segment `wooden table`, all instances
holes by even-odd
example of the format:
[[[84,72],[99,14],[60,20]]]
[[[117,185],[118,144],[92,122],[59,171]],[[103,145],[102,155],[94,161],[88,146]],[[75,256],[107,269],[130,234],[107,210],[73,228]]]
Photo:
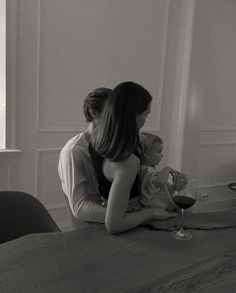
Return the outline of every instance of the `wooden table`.
[[[179,241],[172,238],[169,231],[153,231],[146,228],[139,228],[132,231],[116,235],[109,235],[103,225],[94,225],[82,230],[71,232],[36,234],[23,237],[0,245],[0,293],[42,293],[105,292],[109,293],[118,292],[182,292],[186,293],[197,292],[231,293],[236,292],[236,229],[231,228],[206,231],[192,230],[193,239],[189,241]]]

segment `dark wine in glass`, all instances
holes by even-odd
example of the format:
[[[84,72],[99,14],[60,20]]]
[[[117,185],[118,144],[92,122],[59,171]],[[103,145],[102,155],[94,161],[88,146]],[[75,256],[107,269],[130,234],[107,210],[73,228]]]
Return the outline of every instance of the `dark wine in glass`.
[[[192,236],[189,232],[185,231],[183,227],[184,219],[184,210],[189,208],[194,205],[197,199],[197,193],[198,195],[197,188],[196,179],[193,177],[189,178],[188,177],[188,182],[185,188],[186,189],[181,190],[178,192],[173,193],[172,198],[176,205],[180,207],[181,209],[181,221],[180,230],[178,231],[173,233],[173,237],[178,240],[188,240],[192,238]]]
[[[178,194],[174,196],[173,199],[177,206],[178,206],[182,209],[187,209],[191,207],[191,206],[195,204],[196,200],[196,199],[189,197],[188,197],[184,195]]]

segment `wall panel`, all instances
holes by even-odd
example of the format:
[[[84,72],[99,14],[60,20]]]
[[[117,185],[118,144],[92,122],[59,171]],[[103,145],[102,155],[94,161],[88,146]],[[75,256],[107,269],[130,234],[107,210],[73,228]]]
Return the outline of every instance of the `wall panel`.
[[[69,0],[67,1],[40,1],[40,8],[38,16],[39,49],[38,118],[38,130],[53,132],[82,130],[86,127],[82,110],[83,99],[90,90],[101,86],[114,87],[117,83],[127,80],[132,80],[142,84],[153,94],[153,111],[145,128],[150,131],[158,131],[160,121],[162,87],[164,72],[164,61],[168,11],[168,1],[161,0],[157,1],[151,0],[147,4],[140,0],[122,1],[110,1],[106,0],[92,1],[85,1]]]
[[[152,112],[144,130],[158,132],[160,125],[166,44],[167,34],[169,1],[163,0],[150,0],[147,4],[141,0],[121,1],[101,0],[97,1],[87,0],[70,0],[66,1],[50,0],[21,0],[18,5],[18,37],[17,49],[18,59],[16,81],[19,105],[19,121],[18,125],[19,147],[22,151],[19,161],[19,189],[33,194],[41,200],[60,225],[65,226],[67,215],[64,202],[64,197],[57,171],[59,151],[68,139],[84,129],[86,125],[82,107],[85,95],[94,88],[102,86],[113,87],[121,81],[132,80],[142,84],[153,94]]]

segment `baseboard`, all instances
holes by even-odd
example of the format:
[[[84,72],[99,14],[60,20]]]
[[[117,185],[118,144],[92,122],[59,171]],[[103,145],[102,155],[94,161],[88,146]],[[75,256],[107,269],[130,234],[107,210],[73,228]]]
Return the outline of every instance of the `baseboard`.
[[[218,211],[234,209],[236,209],[236,193],[228,188],[228,183],[226,182],[221,183],[219,182],[220,183],[204,184],[198,186],[199,197],[198,200],[193,209],[194,212],[199,212]]]

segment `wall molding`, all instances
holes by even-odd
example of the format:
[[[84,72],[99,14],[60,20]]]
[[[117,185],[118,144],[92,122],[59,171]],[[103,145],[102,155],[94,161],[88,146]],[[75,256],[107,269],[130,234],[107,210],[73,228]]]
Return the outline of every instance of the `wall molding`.
[[[181,85],[181,104],[182,104],[181,108],[179,115],[179,122],[178,129],[177,128],[178,136],[180,133],[179,150],[178,149],[179,154],[180,155],[175,158],[180,161],[178,161],[178,166],[180,170],[182,169],[183,155],[184,143],[185,123],[187,107],[188,94],[189,90],[189,85],[190,71],[192,51],[192,44],[194,27],[195,7],[195,0],[193,0],[188,2],[186,9],[188,13],[187,20],[186,19],[188,29],[186,32],[186,37],[184,47],[184,51],[187,55],[184,60],[185,62],[183,71],[184,75],[184,78]]]
[[[71,227],[69,221],[65,221],[67,222],[62,222],[58,223],[59,226],[63,232],[71,231]]]
[[[21,150],[15,149],[0,149],[0,158],[14,158],[19,156],[21,152]]]
[[[223,187],[227,187],[227,185],[231,182],[220,182],[218,183],[213,183],[203,184],[199,184],[198,187],[200,189],[212,188]]]
[[[42,67],[41,60],[42,60],[41,55],[42,36],[43,30],[41,29],[42,23],[41,25],[42,5],[41,0],[38,0],[37,3],[37,58],[36,63],[37,73],[37,77],[35,93],[36,99],[36,125],[35,127],[37,132],[42,133],[48,133],[69,132],[79,132],[84,130],[84,127],[78,127],[74,126],[70,127],[50,126],[41,126],[40,123],[40,96],[41,88],[40,90],[41,85],[40,80],[41,82],[41,65]]]
[[[61,126],[41,126],[40,112],[41,110],[40,106],[40,102],[41,82],[40,84],[41,76],[41,68],[42,64],[41,63],[42,57],[41,55],[42,37],[43,32],[41,18],[42,17],[43,1],[39,0],[37,2],[37,59],[36,63],[37,73],[36,98],[36,125],[35,127],[37,132],[42,133],[54,133],[63,132],[61,133],[70,132],[79,132],[83,131],[86,127],[68,126],[67,127]],[[158,107],[156,115],[157,115],[157,126],[145,129],[145,131],[155,132],[160,131],[161,116],[161,112],[163,92],[164,82],[165,66],[166,52],[167,42],[168,30],[169,10],[170,0],[166,0],[165,9],[164,23],[163,32],[163,41],[161,53],[161,66],[159,74],[159,84],[157,96],[158,96]]]
[[[46,205],[46,208],[49,210],[55,210],[62,209],[66,209],[66,205],[62,203],[56,203],[58,204],[54,204]]]
[[[219,142],[203,142],[205,143],[201,142],[200,145],[200,147],[219,146],[232,145],[236,145],[236,141],[227,141],[223,142],[217,141]]]
[[[158,89],[158,101],[159,105],[158,110],[156,114],[157,114],[158,119],[157,123],[158,123],[157,127],[154,129],[145,129],[145,127],[144,126],[144,131],[156,132],[160,131],[161,119],[162,106],[163,96],[164,82],[165,70],[166,56],[167,44],[168,34],[169,14],[170,0],[167,0],[166,2],[165,13],[164,21],[163,36],[163,41],[161,53],[161,66],[159,76],[159,83],[160,85]]]
[[[159,127],[153,128],[147,128],[143,127],[141,130],[141,132],[147,132],[156,133],[160,131],[160,128]]]
[[[179,29],[182,33],[178,36],[180,40],[177,49],[177,62],[178,60],[177,68],[174,70],[179,72],[179,74],[175,76],[176,80],[175,90],[171,115],[171,120],[170,134],[168,163],[175,168],[181,170],[182,166],[183,152],[184,142],[185,122],[187,105],[189,86],[190,70],[192,50],[192,42],[194,25],[195,9],[195,0],[191,0],[187,1],[181,1],[181,9],[178,16],[179,25]]]
[[[230,127],[226,126],[228,127],[220,126],[216,126],[214,127],[204,127],[201,129],[199,130],[202,132],[234,132],[236,131],[236,127],[234,126]]]
[[[41,0],[38,0],[37,5],[37,56],[36,65],[37,71],[36,90],[36,130],[39,131],[40,127],[40,102],[39,97],[40,93],[40,76],[41,68],[40,62],[41,58],[40,54],[41,50]]]
[[[76,132],[76,133],[84,131],[86,129],[83,127],[38,127],[37,125],[37,132],[42,133],[55,133],[62,132],[60,133],[67,132]]]

